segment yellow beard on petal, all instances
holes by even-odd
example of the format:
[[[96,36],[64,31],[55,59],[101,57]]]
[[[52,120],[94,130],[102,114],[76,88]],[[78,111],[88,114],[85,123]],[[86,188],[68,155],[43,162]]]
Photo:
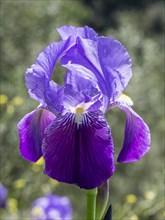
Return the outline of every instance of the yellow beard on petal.
[[[84,108],[82,107],[77,107],[75,111],[75,116],[76,114],[75,121],[77,124],[81,124],[83,119],[83,115],[85,112]]]

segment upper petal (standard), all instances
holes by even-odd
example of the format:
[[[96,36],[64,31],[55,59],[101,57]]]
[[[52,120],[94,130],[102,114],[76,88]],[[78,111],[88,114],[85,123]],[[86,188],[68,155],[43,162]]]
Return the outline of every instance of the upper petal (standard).
[[[86,39],[97,40],[98,36],[98,34],[91,28],[87,26],[83,27],[77,27],[79,28],[72,26],[61,26],[63,27],[58,27],[57,30],[59,33],[62,39],[65,40],[71,36],[72,36],[72,38],[76,39],[78,36],[83,38]]]
[[[79,71],[83,75],[89,77],[93,81],[97,82],[103,94],[108,97],[109,101],[114,101],[116,96],[121,94],[124,89],[128,83],[132,75],[131,66],[131,60],[129,55],[127,51],[123,45],[119,42],[111,38],[99,37],[97,41],[95,41],[88,39],[83,39],[78,37],[75,45],[71,49],[67,51],[66,55],[62,58],[61,63],[70,70],[74,68]],[[108,108],[108,102],[107,105]]]
[[[72,71],[68,71],[65,78],[64,93],[64,105],[69,107],[70,106],[76,107],[75,106],[81,103],[86,103],[90,106],[95,104],[95,109],[93,105],[92,111],[93,110],[98,110],[102,105],[100,99],[102,98],[102,94],[97,84],[93,82],[87,78],[86,77],[82,77],[80,73],[74,69]],[[97,107],[95,103],[96,103],[97,101]]]
[[[63,99],[59,100],[59,89],[61,92],[62,90],[61,86],[50,80],[54,66],[58,59],[65,54],[65,53],[72,45],[72,44],[69,37],[66,41],[54,42],[47,46],[47,47],[44,51],[40,53],[36,60],[36,63],[32,65],[32,67],[27,69],[25,76],[26,85],[28,89],[28,91],[32,98],[36,99],[38,101],[44,105],[46,105],[52,110],[55,112],[56,110],[58,111],[60,103],[62,106],[62,100]],[[58,98],[58,99],[57,103],[53,100],[57,98]]]

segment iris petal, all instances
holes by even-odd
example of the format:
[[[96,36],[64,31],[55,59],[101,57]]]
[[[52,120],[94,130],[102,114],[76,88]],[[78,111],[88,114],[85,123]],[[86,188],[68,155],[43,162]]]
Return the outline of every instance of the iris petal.
[[[20,139],[20,152],[22,156],[23,157],[28,160],[32,162],[36,162],[42,155],[41,144],[42,146],[42,140],[44,136],[44,129],[54,120],[55,116],[50,112],[49,111],[39,108],[35,110],[26,115],[18,124],[18,128]]]
[[[61,61],[62,65],[66,66],[67,68],[71,70],[74,68],[80,72],[85,76],[88,76],[92,81],[96,81],[104,95],[108,97],[112,102],[116,96],[116,95],[120,95],[128,83],[132,75],[131,66],[131,60],[129,55],[127,51],[123,45],[117,41],[111,38],[99,37],[97,41],[93,41],[88,39],[83,39],[78,37],[76,43],[66,54]]]
[[[104,37],[100,37],[98,41],[98,54],[100,62],[100,64],[104,74],[106,84],[109,89],[108,90],[109,97],[111,97],[113,101],[115,97],[121,95],[124,89],[127,85],[132,75],[131,64],[131,59],[125,47],[119,42],[118,41],[111,38]]]
[[[62,39],[65,40],[69,37],[72,36],[75,40],[78,36],[86,39],[97,40],[98,34],[91,28],[87,26],[83,27],[79,27],[79,28],[72,26],[64,26],[57,28],[57,30],[59,33]]]
[[[94,112],[86,113],[83,117],[83,121],[78,125],[75,121],[75,115],[71,113],[67,113],[62,117],[56,119],[46,130],[45,134],[45,138],[42,146],[43,154],[45,161],[45,173],[49,176],[59,181],[67,183],[76,184],[82,188],[89,189],[94,188],[100,185],[104,182],[113,174],[114,170],[114,160],[113,156],[114,152],[113,142],[111,134],[110,129],[102,113]]]
[[[135,162],[139,160],[141,158],[149,151],[150,147],[151,138],[150,137],[150,132],[149,128],[142,118],[129,106],[121,102],[117,101],[114,105],[122,110],[126,113],[126,120],[125,133],[123,146],[121,151],[119,154],[117,161],[122,163]]]
[[[36,60],[36,62],[31,68],[27,69],[25,76],[26,85],[28,89],[28,91],[32,98],[36,99],[36,100],[45,105],[46,104],[52,109],[56,109],[58,110],[60,104],[62,104],[62,98],[59,100],[59,89],[61,93],[62,87],[50,80],[54,66],[57,61],[66,51],[66,50],[72,46],[70,39],[66,40],[67,41],[54,42],[47,46],[47,47],[44,51],[40,53]],[[54,102],[54,101],[58,97],[58,101]]]
[[[65,106],[75,106],[82,102],[87,103],[91,102],[92,103],[90,104],[95,106],[93,106],[92,110],[98,110],[101,105],[101,101],[98,99],[100,99],[102,94],[97,85],[98,84],[96,84],[87,78],[83,77],[75,70],[71,71],[68,71],[65,78],[64,99]],[[96,101],[98,105],[94,105],[95,103]]]
[[[73,72],[69,71],[67,73],[65,79],[65,84],[68,84],[72,86],[74,91],[78,92],[86,90],[90,91],[89,92],[89,94],[91,97],[96,95],[98,92],[98,88],[96,88],[97,84],[96,84],[87,78],[80,75],[81,73],[75,70],[71,71]]]

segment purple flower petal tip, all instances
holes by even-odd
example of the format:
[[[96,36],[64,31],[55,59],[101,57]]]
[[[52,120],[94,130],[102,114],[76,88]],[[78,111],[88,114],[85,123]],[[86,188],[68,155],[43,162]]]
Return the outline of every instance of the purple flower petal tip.
[[[81,37],[85,39],[97,40],[98,36],[98,34],[91,28],[87,26],[83,27],[77,27],[79,28],[72,26],[60,26],[62,27],[58,27],[57,30],[63,40],[65,40],[69,37],[71,36],[72,37],[75,39],[78,37]]]

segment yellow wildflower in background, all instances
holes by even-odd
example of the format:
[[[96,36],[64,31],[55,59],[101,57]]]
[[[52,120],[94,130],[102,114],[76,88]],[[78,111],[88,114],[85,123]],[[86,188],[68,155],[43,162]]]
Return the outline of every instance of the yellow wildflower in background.
[[[35,164],[40,166],[44,165],[44,160],[42,156]]]
[[[36,163],[32,164],[32,170],[35,172],[39,172],[41,169],[41,167],[37,165],[35,164]]]
[[[13,105],[12,104],[8,104],[7,107],[7,113],[12,114],[14,111],[15,110]]]
[[[148,191],[144,193],[144,197],[149,200],[153,200],[155,198],[156,194],[156,193],[152,191]]]
[[[19,179],[14,182],[14,186],[16,189],[23,188],[25,185],[25,180],[23,179]]]
[[[8,98],[7,95],[3,94],[0,94],[0,105],[3,105],[7,103],[8,102]]]
[[[32,211],[32,215],[37,217],[38,216],[43,215],[44,214],[44,210],[40,207],[38,206],[37,208],[37,206],[33,208]]]
[[[17,204],[18,204],[17,200],[13,198],[9,198],[8,201],[8,207],[10,212],[16,213],[18,211]]]
[[[60,183],[58,181],[51,178],[50,177],[49,182],[53,185],[58,185]]]
[[[42,156],[37,162],[32,165],[33,172],[34,171],[36,172],[40,171],[40,166],[41,168],[44,164],[44,160]]]
[[[137,197],[133,194],[128,194],[126,197],[126,202],[130,204],[133,204],[137,202]]]
[[[130,219],[131,220],[138,220],[139,219],[137,215],[136,216],[135,214],[131,216]]]
[[[15,97],[14,97],[12,101],[13,105],[18,105],[18,106],[23,104],[24,101],[21,97],[17,96]]]

